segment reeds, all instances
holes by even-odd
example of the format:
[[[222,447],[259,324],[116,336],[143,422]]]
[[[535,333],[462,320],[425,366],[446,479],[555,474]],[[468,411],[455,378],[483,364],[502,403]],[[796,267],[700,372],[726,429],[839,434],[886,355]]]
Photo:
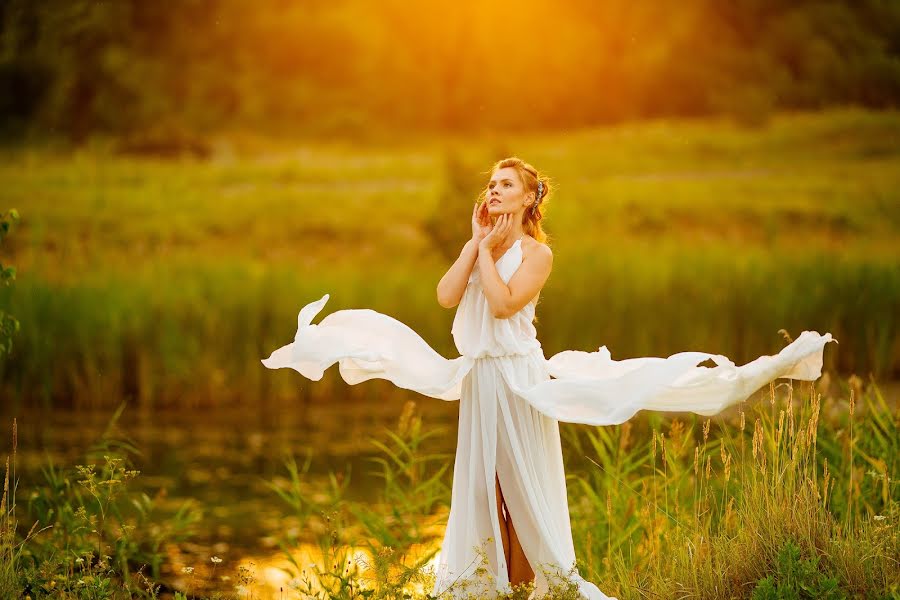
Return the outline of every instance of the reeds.
[[[899,491],[896,486],[898,430],[897,409],[887,404],[874,382],[859,399],[854,391],[852,412],[842,399],[822,396],[815,386],[803,381],[797,395],[792,381],[771,384],[754,399],[729,414],[702,420],[688,414],[665,420],[659,414],[611,428],[564,427],[572,524],[580,572],[603,590],[624,600],[634,598],[859,598],[880,597],[900,588],[900,536],[897,529]],[[396,569],[342,570],[341,576],[378,597],[398,580]],[[389,545],[373,524],[397,517],[385,507],[368,509],[364,526],[376,555]],[[859,483],[861,445],[871,468],[865,484]],[[399,475],[405,471],[390,451],[380,463]],[[394,567],[410,564],[395,557]],[[326,594],[315,598],[357,597]],[[560,590],[549,598],[568,597]],[[415,579],[407,569],[404,581]],[[823,401],[833,410],[823,412]]]
[[[43,481],[35,482],[28,490],[25,506],[16,506],[16,480],[10,476],[10,458],[6,459],[6,473],[0,513],[0,598],[17,598],[26,593],[35,597],[92,600],[129,597],[139,591],[134,586],[134,570],[149,570],[152,577],[159,578],[165,544],[182,541],[189,537],[201,513],[191,501],[183,501],[173,513],[163,514],[156,505],[156,500],[132,485],[139,472],[130,468],[131,452],[137,452],[128,439],[112,431],[121,412],[120,407],[99,439],[85,453],[84,462],[73,467],[58,467],[48,460],[43,469]],[[24,535],[16,529],[20,514],[34,524]],[[12,464],[14,468],[18,423],[14,419]]]
[[[19,574],[26,545],[32,538],[44,529],[38,530],[38,522],[34,523],[24,536],[20,538],[18,530],[18,522],[16,512],[16,492],[19,484],[15,474],[17,441],[17,421],[13,418],[12,431],[12,447],[11,456],[7,455],[5,462],[2,497],[0,495],[0,598],[12,598],[18,596],[21,589]]]
[[[617,431],[567,427],[567,441],[582,451],[587,440],[600,457],[588,456],[598,469],[569,475],[577,490],[617,489],[612,507],[595,502],[596,493],[585,493],[590,502],[573,502],[573,524],[578,551],[590,573],[610,581],[609,589],[623,598],[689,598],[708,599],[749,597],[765,578],[775,592],[791,583],[779,580],[777,572],[806,570],[810,586],[833,584],[846,597],[876,597],[900,586],[897,488],[891,474],[896,474],[898,429],[895,409],[888,406],[874,384],[866,394],[867,418],[860,421],[855,394],[850,399],[855,408],[829,417],[825,431],[821,431],[822,397],[811,384],[801,383],[802,398],[795,398],[792,382],[769,386],[768,401],[751,401],[736,414],[703,421],[697,434],[679,418],[670,421],[667,432],[649,431],[648,442],[621,456],[609,442]],[[860,431],[865,432],[867,463],[878,486],[861,486],[858,463]],[[603,536],[621,550],[608,566],[608,556],[598,557],[584,541]],[[646,464],[629,478],[618,478],[615,464]],[[745,457],[745,423],[752,419],[750,451]],[[657,447],[663,456],[661,469],[656,461]],[[783,399],[777,399],[776,388],[784,388]],[[819,449],[822,435],[829,451]],[[836,503],[835,490],[845,490]],[[834,442],[844,432],[841,447]],[[663,490],[664,500],[657,497],[656,490]],[[720,432],[711,432],[713,422]]]
[[[122,397],[146,407],[236,404],[252,398],[295,405],[298,398],[330,398],[337,375],[329,372],[318,385],[298,385],[296,373],[271,373],[258,360],[292,339],[299,307],[330,292],[327,309],[372,308],[404,320],[446,357],[457,355],[449,333],[453,314],[438,307],[433,289],[449,264],[442,250],[452,241],[461,249],[472,207],[470,175],[492,163],[494,144],[469,143],[448,156],[437,139],[433,147],[391,149],[314,147],[261,159],[246,156],[233,162],[142,162],[87,152],[65,158],[27,151],[0,162],[0,177],[22,209],[26,225],[3,246],[26,277],[12,290],[0,287],[0,307],[30,325],[18,333],[12,356],[0,363],[0,394],[12,404],[111,408]],[[900,154],[884,142],[900,127],[896,113],[833,112],[778,120],[773,127],[755,132],[733,131],[713,122],[646,124],[522,139],[513,144],[561,183],[546,225],[554,239],[554,271],[540,297],[538,335],[548,353],[608,345],[614,357],[663,356],[688,348],[724,354],[739,364],[773,350],[770,332],[782,326],[830,331],[843,345],[826,367],[840,372],[871,372],[884,381],[900,372],[897,309],[900,292],[900,251],[897,214]],[[393,390],[372,381],[367,387],[386,398]],[[100,212],[95,208],[105,197],[117,200]]]
[[[713,419],[653,413],[616,427],[563,426],[571,518],[580,574],[622,600],[653,598],[827,598],[888,598],[900,588],[900,546],[897,474],[900,438],[896,405],[890,407],[873,381],[866,387],[859,381],[841,397],[823,396],[813,384],[774,383],[743,405]],[[277,597],[309,600],[427,598],[434,580],[429,568],[448,516],[450,455],[434,451],[433,442],[446,431],[424,426],[413,404],[407,404],[396,427],[371,440],[376,453],[372,460],[383,483],[362,500],[349,498],[350,471],[330,471],[324,482],[310,475],[312,454],[302,464],[286,459],[287,475],[269,485],[289,508],[281,548],[291,563],[292,580]],[[15,421],[12,454],[7,460],[0,516],[0,591],[13,598],[26,585],[54,585],[62,598],[122,598],[113,581],[129,581],[129,566],[140,564],[147,530],[177,531],[177,525],[164,521],[120,520],[121,499],[134,503],[121,462],[100,461],[91,486],[90,473],[49,467],[47,485],[38,490],[27,508],[46,529],[17,537],[15,506]],[[245,597],[263,597],[254,575],[244,566],[235,579]],[[573,588],[561,579],[546,600],[576,598]],[[221,598],[233,597],[212,578],[203,592]],[[43,560],[40,572],[34,559],[62,551],[77,561]],[[149,597],[156,597],[155,584],[140,570]],[[81,499],[64,491],[73,485],[88,492]],[[110,453],[115,445],[108,441],[92,453]],[[525,588],[511,592],[509,599],[528,596]],[[94,587],[77,587],[89,576]],[[464,597],[468,582],[460,582],[459,593]],[[104,481],[118,481],[103,492]],[[128,594],[143,593],[127,584]]]

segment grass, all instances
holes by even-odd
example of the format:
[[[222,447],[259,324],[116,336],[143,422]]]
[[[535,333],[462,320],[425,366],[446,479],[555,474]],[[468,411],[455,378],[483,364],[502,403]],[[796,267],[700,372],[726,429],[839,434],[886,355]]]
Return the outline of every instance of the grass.
[[[335,372],[316,386],[298,386],[294,374],[265,372],[257,361],[292,338],[297,309],[328,291],[333,296],[327,309],[370,307],[404,320],[447,357],[457,354],[448,333],[453,315],[437,307],[433,288],[466,239],[472,202],[492,160],[507,154],[521,155],[549,174],[557,185],[547,219],[556,265],[538,306],[538,332],[547,356],[562,350],[610,347],[614,357],[663,356],[689,348],[725,354],[740,364],[779,349],[778,329],[830,331],[842,343],[825,368],[889,380],[900,375],[900,209],[900,114],[841,110],[816,114],[784,114],[762,129],[746,129],[715,120],[661,121],[541,135],[472,139],[428,139],[367,148],[339,143],[241,145],[240,137],[222,138],[212,161],[154,161],[119,157],[103,141],[71,153],[30,147],[7,152],[0,164],[0,205],[18,206],[22,217],[17,233],[4,246],[21,273],[15,289],[0,289],[0,308],[17,316],[23,325],[11,356],[0,362],[0,392],[18,405],[113,408],[122,397],[146,407],[204,406],[262,398],[293,404],[299,397],[327,398],[338,385]],[[375,396],[390,394],[390,386],[371,381]]]
[[[562,426],[572,527],[580,573],[619,599],[668,598],[726,599],[737,598],[897,598],[900,593],[900,538],[897,476],[900,457],[900,413],[885,400],[877,384],[856,379],[839,382],[843,392],[831,397],[819,393],[826,381],[772,384],[747,402],[715,418],[649,413],[619,426],[599,428],[570,425]],[[373,466],[384,484],[363,500],[348,499],[349,471],[331,471],[324,482],[308,475],[315,456],[286,459],[284,474],[268,482],[274,498],[284,509],[285,534],[280,541],[288,577],[279,590],[270,588],[253,565],[241,564],[226,575],[213,556],[208,564],[183,565],[180,588],[163,587],[186,598],[425,599],[434,579],[428,568],[446,524],[451,455],[433,452],[432,442],[447,432],[424,425],[413,403],[407,404],[396,426],[373,438]],[[80,467],[48,467],[47,484],[28,491],[27,508],[15,503],[15,478],[7,465],[0,525],[0,590],[11,599],[26,591],[31,598],[160,598],[160,545],[146,547],[147,539],[176,544],[187,542],[184,516],[124,510],[140,502],[127,469],[128,442],[107,432]],[[577,598],[560,579],[548,599]],[[520,589],[507,598],[525,598],[529,589]]]
[[[212,162],[137,161],[114,156],[102,142],[73,154],[25,148],[0,160],[0,203],[20,207],[22,222],[3,247],[19,270],[16,287],[0,289],[0,311],[15,315],[22,324],[10,356],[0,361],[0,390],[7,409],[44,405],[106,410],[129,398],[141,409],[276,400],[294,407],[297,397],[354,402],[392,398],[390,384],[344,387],[333,370],[317,384],[298,386],[296,374],[266,372],[257,360],[291,337],[298,307],[331,291],[329,310],[366,306],[402,318],[446,356],[456,355],[448,334],[453,313],[437,308],[432,289],[461,242],[481,171],[500,155],[518,153],[551,174],[559,186],[548,219],[557,261],[539,308],[539,335],[548,356],[560,350],[611,347],[614,358],[667,354],[690,348],[727,354],[739,363],[780,349],[779,329],[831,331],[842,351],[827,355],[826,371],[895,377],[900,370],[900,244],[898,114],[848,111],[782,116],[765,129],[747,130],[714,121],[655,122],[524,138],[422,141],[421,145],[359,148],[333,144],[221,149]],[[573,532],[581,574],[620,599],[679,598],[900,598],[897,462],[900,452],[897,409],[871,380],[838,378],[840,394],[823,394],[827,376],[815,385],[779,383],[737,410],[713,419],[647,414],[615,428],[563,427]],[[251,565],[176,564],[167,549],[189,542],[201,516],[191,503],[169,512],[137,488],[129,458],[140,449],[107,434],[75,465],[44,464],[42,483],[18,490],[15,421],[0,503],[0,597],[86,599],[140,597],[262,597],[267,584]],[[269,481],[273,502],[284,507],[285,534],[280,542],[290,579],[278,598],[422,598],[430,587],[427,567],[446,522],[451,458],[430,448],[446,432],[424,424],[409,404],[396,428],[373,440],[376,472],[383,484],[364,502],[348,497],[349,471],[312,477],[312,457],[286,460],[284,475]],[[552,597],[573,597],[562,581]]]
[[[81,599],[122,598],[143,593],[139,583],[148,576],[158,578],[165,555],[165,545],[184,542],[191,537],[193,528],[201,514],[193,502],[185,501],[175,511],[161,511],[157,505],[159,500],[137,490],[132,482],[140,473],[131,468],[131,460],[139,450],[114,429],[124,404],[113,415],[106,430],[86,452],[82,463],[71,466],[58,466],[48,459],[43,467],[43,481],[28,488],[24,506],[16,501],[17,481],[7,465],[4,487],[12,492],[3,496],[3,536],[0,540],[0,590],[3,598],[76,598]],[[18,523],[31,523],[25,535]],[[13,458],[17,435],[13,424]]]
[[[785,382],[770,387],[732,413],[709,420],[687,414],[670,420],[657,415],[612,427],[564,426],[573,532],[581,574],[618,598],[895,598],[900,591],[900,541],[897,476],[900,439],[896,409],[889,406],[874,383],[860,396],[851,387],[849,400],[822,396],[814,385]],[[305,507],[301,520],[303,524],[325,523],[321,559],[315,565],[319,593],[301,598],[399,598],[396,584],[416,580],[421,562],[420,539],[400,541],[351,516],[360,508],[330,497],[298,503],[305,484],[293,468],[289,486],[282,482],[281,496]],[[329,560],[335,548],[350,549],[366,543],[375,566],[361,573],[355,564]],[[441,483],[430,483],[424,496],[449,498]],[[392,502],[363,508],[387,520]],[[561,584],[550,598],[576,597]],[[395,459],[393,469],[403,474],[410,462]],[[392,571],[377,566],[387,550]],[[394,445],[408,446],[391,434]],[[302,582],[300,569],[294,575]]]
[[[900,568],[896,559],[900,539],[896,528],[898,491],[896,481],[898,434],[896,414],[873,385],[865,396],[867,415],[862,419],[851,409],[822,421],[823,404],[835,404],[835,398],[824,398],[811,386],[802,383],[799,399],[785,382],[785,398],[777,400],[774,385],[768,390],[769,399],[752,404],[733,418],[716,418],[717,435],[710,420],[671,421],[667,433],[653,431],[650,439],[624,425],[617,432],[608,428],[583,431],[598,457],[607,459],[588,477],[573,475],[585,496],[627,485],[629,500],[597,497],[583,510],[573,510],[573,524],[593,524],[574,537],[582,542],[581,556],[600,556],[600,565],[587,563],[589,570],[600,572],[614,567],[626,597],[747,598],[769,576],[777,586],[778,568],[789,569],[804,561],[817,563],[808,574],[810,586],[819,576],[836,581],[844,597],[886,597],[898,591]],[[583,542],[593,537],[603,550],[592,554]],[[854,450],[866,456],[859,466]],[[815,594],[777,597],[821,597]]]

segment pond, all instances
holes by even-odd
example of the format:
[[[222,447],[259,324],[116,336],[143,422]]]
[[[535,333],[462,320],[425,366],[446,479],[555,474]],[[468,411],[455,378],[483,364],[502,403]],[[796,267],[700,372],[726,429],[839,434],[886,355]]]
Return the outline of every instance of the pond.
[[[371,439],[386,440],[385,428],[395,430],[406,401],[413,400],[426,428],[442,427],[446,434],[430,439],[427,451],[452,453],[455,449],[458,403],[427,398],[399,389],[372,402],[342,399],[302,405],[232,406],[217,408],[142,411],[126,407],[115,429],[131,440],[141,453],[132,459],[141,473],[134,483],[170,509],[188,498],[196,501],[204,513],[192,541],[167,547],[163,581],[180,589],[188,588],[198,592],[231,591],[238,583],[240,568],[249,569],[255,579],[253,598],[281,598],[290,577],[281,569],[289,565],[277,542],[285,532],[298,526],[291,509],[267,484],[288,474],[284,459],[293,455],[299,463],[312,451],[310,480],[325,482],[328,472],[350,470],[349,500],[366,500],[382,482],[373,473],[377,466],[368,459],[381,454]],[[0,410],[7,433],[6,447],[9,451],[13,416],[18,424],[16,462],[20,504],[30,486],[41,480],[41,469],[50,459],[57,466],[70,466],[83,461],[84,452],[99,438],[114,414],[108,410],[56,410],[26,409],[13,410],[7,406]],[[900,398],[900,381],[878,384],[890,406],[896,407]],[[296,559],[303,565],[314,561],[316,547],[311,543],[294,547]],[[365,555],[363,549],[353,549],[360,558]],[[832,393],[842,396],[832,381]],[[183,568],[194,568],[190,575]]]
[[[288,474],[283,460],[292,454],[301,465],[310,450],[313,457],[308,477],[324,481],[329,471],[351,470],[347,498],[361,500],[382,482],[372,474],[377,466],[368,459],[379,453],[370,438],[385,440],[385,427],[394,430],[406,400],[413,400],[426,428],[446,427],[446,434],[429,440],[429,451],[454,452],[458,404],[423,397],[400,390],[384,401],[363,404],[340,401],[307,404],[300,411],[290,406],[268,407],[264,410],[254,406],[144,412],[125,408],[115,429],[129,439],[142,453],[132,459],[140,474],[133,483],[170,509],[187,499],[194,499],[204,511],[191,542],[168,547],[163,580],[182,589],[191,582],[181,569],[194,566],[196,579],[211,577],[212,556],[222,559],[215,567],[219,591],[230,591],[236,585],[239,566],[253,568],[257,582],[253,596],[259,598],[278,590],[288,578],[278,567],[288,564],[277,544],[279,536],[292,525],[291,509],[266,483]],[[6,452],[10,449],[13,416],[17,424],[16,468],[19,480],[18,505],[22,506],[29,487],[41,481],[41,469],[50,460],[59,467],[83,463],[85,451],[103,434],[113,414],[107,410],[50,411],[25,409],[15,414],[8,406],[0,410],[7,433]],[[295,550],[302,556],[313,549],[302,545]],[[205,587],[195,582],[193,590]]]

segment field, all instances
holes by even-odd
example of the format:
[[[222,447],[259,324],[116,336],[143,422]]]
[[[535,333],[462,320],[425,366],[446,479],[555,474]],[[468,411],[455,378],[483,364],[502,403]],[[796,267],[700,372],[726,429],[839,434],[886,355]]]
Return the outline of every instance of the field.
[[[327,311],[371,307],[408,323],[445,357],[457,356],[449,331],[454,313],[438,306],[434,287],[469,235],[471,208],[494,160],[513,154],[525,158],[552,179],[546,224],[555,265],[538,307],[538,335],[547,358],[562,350],[609,348],[614,359],[698,350],[728,355],[737,365],[777,350],[803,330],[829,331],[839,343],[826,346],[824,376],[814,384],[778,380],[742,405],[710,419],[647,412],[618,427],[562,426],[574,539],[580,572],[608,594],[624,599],[900,598],[898,503],[900,321],[900,113],[845,109],[812,114],[780,114],[764,127],[748,128],[723,120],[653,121],[586,130],[472,139],[401,137],[368,145],[259,139],[244,133],[221,134],[208,161],[125,155],[113,140],[97,139],[77,152],[49,145],[4,149],[0,158],[0,212],[15,206],[22,218],[0,245],[2,263],[18,269],[14,285],[0,288],[0,307],[22,323],[9,356],[0,358],[0,415],[13,434],[0,510],[0,597],[85,599],[140,598],[422,598],[447,513],[455,424],[454,404],[422,399],[379,380],[347,387],[333,368],[321,382],[308,382],[292,371],[268,371],[258,361],[293,338],[297,309],[329,292]],[[573,597],[561,587],[553,598]]]
[[[536,165],[555,182],[546,223],[556,257],[538,309],[539,336],[548,356],[565,349],[595,349],[605,343],[614,357],[661,356],[688,349],[726,354],[739,364],[782,347],[781,327],[795,336],[802,330],[830,331],[841,345],[826,356],[826,368],[890,381],[900,373],[900,115],[846,110],[813,115],[782,115],[764,129],[745,129],[720,121],[655,122],[584,131],[499,139],[398,140],[395,144],[361,148],[344,144],[290,145],[237,136],[219,141],[211,161],[163,161],[122,157],[103,141],[73,155],[46,148],[8,152],[0,166],[0,205],[18,208],[23,219],[2,250],[20,272],[15,288],[3,290],[0,303],[24,323],[11,357],[0,366],[4,396],[49,407],[114,406],[123,396],[146,406],[195,406],[333,393],[333,380],[300,392],[291,374],[263,372],[257,360],[292,338],[298,308],[328,291],[332,298],[326,309],[370,307],[404,320],[447,357],[456,355],[449,332],[453,314],[437,306],[433,288],[467,239],[471,207],[492,160],[515,153]]]

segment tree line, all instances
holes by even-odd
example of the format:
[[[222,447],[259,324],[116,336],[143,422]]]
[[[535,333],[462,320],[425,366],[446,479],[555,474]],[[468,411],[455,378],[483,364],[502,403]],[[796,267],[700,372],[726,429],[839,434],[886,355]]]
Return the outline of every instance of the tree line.
[[[464,0],[413,3],[397,0],[257,0],[182,0],[172,3],[143,0],[0,0],[0,133],[9,140],[32,134],[62,135],[78,142],[95,133],[123,134],[163,126],[201,132],[242,126],[276,132],[352,133],[376,127],[460,132],[502,128],[555,129],[659,116],[729,114],[753,123],[776,109],[814,109],[839,103],[881,108],[896,107],[900,101],[900,3],[895,0],[629,0],[493,3]]]

